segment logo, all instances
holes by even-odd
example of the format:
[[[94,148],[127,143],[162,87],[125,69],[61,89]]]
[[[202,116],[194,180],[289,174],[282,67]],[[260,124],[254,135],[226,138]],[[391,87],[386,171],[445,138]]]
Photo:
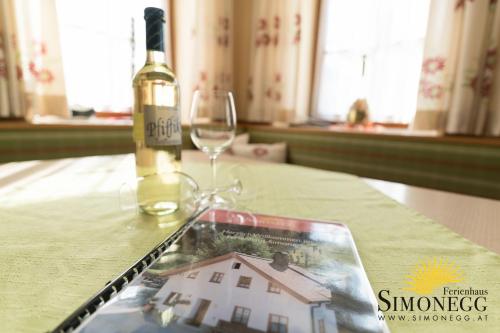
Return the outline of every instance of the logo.
[[[442,258],[432,258],[421,262],[407,275],[404,281],[405,286],[399,290],[383,289],[378,292],[379,314],[379,320],[420,322],[453,321],[472,321],[483,322],[488,320],[487,309],[487,300],[488,290],[475,288],[466,284],[466,277],[460,268],[454,263]]]
[[[433,293],[438,288],[453,283],[461,282],[463,279],[462,274],[454,264],[447,261],[439,260],[435,258],[428,261],[417,264],[412,274],[407,276],[408,280],[406,282],[408,286],[405,290],[414,292],[420,295],[428,295]]]

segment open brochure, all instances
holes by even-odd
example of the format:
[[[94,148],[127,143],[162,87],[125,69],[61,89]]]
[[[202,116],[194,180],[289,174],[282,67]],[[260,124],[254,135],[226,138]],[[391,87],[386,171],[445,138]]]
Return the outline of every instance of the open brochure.
[[[352,237],[347,227],[341,224],[220,210],[210,210],[193,222],[144,270],[107,301],[102,303],[95,312],[82,319],[75,331],[81,333],[106,332],[189,332],[243,333],[274,332],[278,333],[381,332],[388,332],[385,322],[379,321],[376,300],[358,256]]]

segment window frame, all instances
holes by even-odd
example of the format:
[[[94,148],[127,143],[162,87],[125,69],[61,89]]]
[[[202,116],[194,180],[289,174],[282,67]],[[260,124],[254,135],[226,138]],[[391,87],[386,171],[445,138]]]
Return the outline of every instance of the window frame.
[[[326,40],[326,16],[328,12],[329,1],[321,1],[319,8],[318,21],[319,22],[316,40],[315,51],[313,74],[313,78],[312,91],[311,95],[310,104],[311,115],[314,119],[318,116],[319,90],[321,79],[321,69],[324,64],[324,53],[323,51]]]
[[[248,325],[249,318],[251,314],[251,309],[249,308],[244,307],[236,305],[234,308],[233,313],[231,317],[231,323],[233,323],[246,326]],[[242,311],[241,318],[246,320],[243,321],[236,321],[235,318],[237,311],[241,309]],[[245,315],[247,313],[249,314],[247,314],[245,318]]]
[[[278,284],[275,283],[271,281],[268,281],[268,287],[267,291],[270,293],[279,294],[281,294],[281,289]]]
[[[318,19],[318,25],[314,52],[313,75],[311,88],[310,101],[309,105],[310,109],[310,116],[314,119],[316,119],[331,123],[333,125],[341,124],[342,125],[347,125],[346,120],[332,120],[322,119],[319,115],[318,109],[319,105],[319,95],[321,80],[321,69],[323,68],[325,55],[323,51],[326,41],[326,23],[329,6],[331,6],[331,1],[321,1],[319,8]],[[375,121],[370,122],[375,126],[378,125],[388,128],[409,128],[411,123],[401,122]],[[344,111],[347,115],[347,110]]]
[[[219,284],[221,283],[224,276],[224,273],[220,272],[214,272],[211,277],[209,281],[210,282]]]
[[[160,8],[165,12],[165,23],[163,33],[165,48],[165,59],[170,69],[174,67],[172,51],[172,44],[171,13],[172,5],[167,1],[159,0],[138,2],[134,0],[130,0],[124,5],[127,10],[120,19],[124,21],[129,19],[130,29],[124,37],[109,28],[102,30],[94,28],[95,24],[90,23],[84,25],[78,24],[70,24],[86,35],[98,34],[106,41],[109,48],[109,57],[100,58],[107,63],[116,53],[116,49],[111,48],[111,44],[119,40],[130,47],[130,58],[126,68],[120,68],[118,72],[130,71],[129,86],[136,74],[142,67],[146,60],[146,52],[145,41],[145,24],[142,13],[137,10],[148,5]],[[123,78],[118,78],[114,72],[109,69],[105,76],[112,83],[105,89],[109,89],[109,95],[102,103],[96,102],[96,98],[92,98],[93,102],[89,103],[79,95],[75,100],[68,100],[68,108],[80,105],[90,109],[94,109],[99,118],[107,118],[111,121],[122,117],[129,120],[133,112],[134,104],[134,98],[131,86],[124,87],[130,96],[130,105],[115,102],[123,99],[122,93],[113,98],[113,91],[119,88]],[[58,34],[60,50],[63,58],[62,62],[66,95],[70,91],[79,90],[81,85],[81,77],[76,80],[69,80],[64,66],[66,44],[61,31],[68,27],[68,22],[60,20],[60,16],[68,16],[64,7],[58,3],[64,0],[57,0],[55,4],[57,11],[57,16],[59,30]],[[108,15],[107,7],[113,5],[113,1],[106,1],[101,4],[106,7],[104,12],[107,24],[109,25],[109,17],[118,15],[112,11]],[[89,61],[86,65],[93,65]],[[144,26],[144,31],[139,27]],[[80,2],[85,3],[85,1],[79,0]],[[79,62],[78,58],[74,60]]]
[[[248,289],[249,289],[252,281],[252,277],[240,275],[240,276],[237,283],[237,287]]]
[[[179,300],[181,298],[182,294],[177,292],[172,291],[162,304],[164,305],[171,306],[175,306]]]
[[[277,330],[272,330],[272,324],[277,322],[273,322],[272,319],[274,317],[278,317],[278,322],[277,320],[278,325],[282,325],[281,320],[281,319],[285,319],[286,321],[286,323],[284,325],[285,329],[285,333],[289,332],[288,331],[289,318],[287,316],[277,315],[279,314],[270,313],[268,317],[268,326],[267,333],[282,333],[281,330],[275,331]]]

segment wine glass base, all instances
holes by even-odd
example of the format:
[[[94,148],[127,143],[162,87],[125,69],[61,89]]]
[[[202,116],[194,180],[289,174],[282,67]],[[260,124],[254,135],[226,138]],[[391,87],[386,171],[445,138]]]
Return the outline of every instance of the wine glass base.
[[[169,201],[163,200],[165,201],[159,201],[150,203],[140,204],[139,206],[141,211],[146,214],[156,216],[161,216],[170,215],[176,212],[179,208],[178,202],[173,201]]]
[[[223,197],[217,194],[212,193],[201,200],[201,205],[213,209],[232,209],[234,206],[234,201]]]

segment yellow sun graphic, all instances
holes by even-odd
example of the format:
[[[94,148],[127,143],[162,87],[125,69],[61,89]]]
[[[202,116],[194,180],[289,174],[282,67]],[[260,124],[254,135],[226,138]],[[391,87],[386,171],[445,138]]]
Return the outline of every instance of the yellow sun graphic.
[[[450,283],[456,283],[462,281],[462,274],[454,264],[440,259],[433,258],[425,262],[417,264],[412,274],[407,276],[406,282],[407,286],[404,290],[412,291],[421,295],[429,295],[437,288]]]

